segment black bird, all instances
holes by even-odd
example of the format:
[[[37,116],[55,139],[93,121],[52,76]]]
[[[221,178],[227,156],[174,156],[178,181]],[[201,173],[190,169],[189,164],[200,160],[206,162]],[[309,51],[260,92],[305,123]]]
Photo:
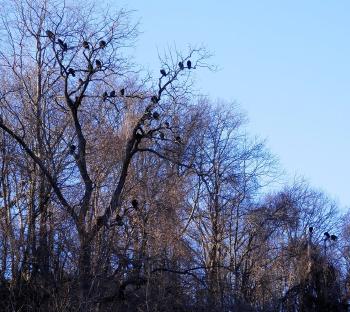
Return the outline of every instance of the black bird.
[[[84,83],[84,82],[80,77],[78,81],[80,86],[81,85]]]
[[[312,233],[313,231],[313,227],[311,227],[313,226],[309,227],[309,232]]]
[[[175,143],[180,144],[181,144],[181,137],[180,136],[176,136],[175,139]]]
[[[325,239],[326,240],[330,238],[330,234],[327,232],[324,233]]]
[[[84,47],[82,48],[89,49],[89,43],[87,41],[83,41],[82,46]]]
[[[169,122],[165,121],[167,122],[164,122],[164,126],[167,128],[170,128],[170,126]]]
[[[102,94],[102,98],[104,102],[105,102],[108,96],[108,94],[106,91]]]
[[[95,64],[96,62],[96,67],[100,69],[102,66],[102,64],[100,60],[96,59]]]
[[[156,111],[152,113],[154,114],[152,115],[155,120],[158,120],[160,116],[160,114]]]
[[[164,140],[165,138],[165,136],[163,132],[160,132],[159,135],[160,139]]]
[[[73,155],[76,149],[76,146],[72,144],[69,146],[69,152],[72,156]]]
[[[58,39],[57,41],[61,48],[64,52],[68,50],[68,46],[67,44],[62,41],[64,40]]]
[[[192,65],[191,61],[189,60],[188,59],[187,64],[188,69],[191,69]]]
[[[106,42],[103,40],[102,39],[99,43],[100,48],[102,48],[102,49],[106,47]]]
[[[336,241],[338,237],[337,236],[332,234],[331,237],[330,235],[331,240]]]
[[[46,30],[46,34],[50,40],[53,40],[55,36],[53,32],[49,30]]]
[[[184,65],[182,61],[181,60],[178,64],[179,67],[182,71],[184,69]]]
[[[110,97],[115,97],[116,95],[115,91],[113,89],[110,93]]]
[[[165,70],[163,69],[161,69],[160,72],[162,76],[166,76],[167,75]]]
[[[138,208],[138,203],[137,199],[133,199],[131,203],[133,208],[136,209]]]
[[[152,96],[151,100],[154,104],[158,103],[158,97],[154,95],[155,96]]]
[[[120,91],[120,95],[123,96],[125,95],[125,90],[123,87]]]
[[[74,78],[75,76],[75,70],[73,68],[69,68],[68,73],[69,74],[71,74]]]

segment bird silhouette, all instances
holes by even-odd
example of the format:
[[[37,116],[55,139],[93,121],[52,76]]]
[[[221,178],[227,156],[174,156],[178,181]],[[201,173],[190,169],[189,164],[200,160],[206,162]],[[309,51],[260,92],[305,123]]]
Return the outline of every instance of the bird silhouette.
[[[338,237],[335,235],[333,234],[330,236],[331,240],[336,241]]]
[[[89,49],[89,43],[87,41],[83,41],[82,46],[84,47],[82,48]]]
[[[50,40],[53,40],[55,36],[53,32],[49,30],[46,30],[46,34]]]
[[[188,59],[187,64],[188,69],[191,69],[192,65],[191,61],[189,60]]]
[[[110,97],[115,97],[116,95],[116,93],[113,89],[110,93]]]
[[[154,95],[155,96],[152,96],[151,100],[154,104],[158,103],[158,97]]]
[[[75,70],[73,68],[69,68],[68,73],[69,74],[73,76],[74,78],[75,76]]]
[[[161,69],[160,72],[162,76],[166,76],[167,75],[165,70],[163,69]]]
[[[120,95],[123,96],[125,95],[125,90],[123,87],[120,91]]]
[[[156,111],[154,112],[153,113],[152,117],[156,120],[158,120],[160,116],[160,114]]]
[[[133,208],[136,209],[138,208],[138,200],[137,199],[133,199],[131,203]]]
[[[96,59],[95,64],[96,62],[96,67],[100,69],[102,66],[102,64],[100,60]]]
[[[176,136],[175,139],[175,143],[180,144],[181,144],[181,137],[180,136]]]
[[[184,65],[182,61],[181,60],[178,64],[178,65],[181,71],[182,70],[184,69]]]
[[[69,146],[69,152],[72,156],[73,155],[76,149],[76,146],[72,144]]]
[[[330,238],[330,234],[327,232],[324,233],[325,239],[326,240]]]
[[[108,94],[106,91],[102,94],[102,98],[104,102],[105,102],[108,96]]]
[[[106,47],[106,41],[102,40],[99,42],[100,49],[101,47],[102,49]]]
[[[313,227],[311,225],[309,228],[309,232],[312,233],[313,231]]]

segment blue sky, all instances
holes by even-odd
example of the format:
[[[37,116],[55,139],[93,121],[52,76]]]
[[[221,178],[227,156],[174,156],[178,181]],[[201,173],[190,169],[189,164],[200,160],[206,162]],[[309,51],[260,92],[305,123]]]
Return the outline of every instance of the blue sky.
[[[134,18],[140,20],[141,34],[135,50],[136,59],[158,75],[158,52],[162,52],[167,46],[176,44],[177,48],[185,50],[188,44],[204,45],[214,54],[210,62],[219,66],[220,70],[216,72],[203,71],[198,74],[198,87],[212,98],[237,102],[248,115],[250,132],[267,139],[267,145],[279,158],[282,166],[291,176],[302,175],[314,186],[322,189],[339,201],[341,207],[350,207],[350,164],[350,61],[350,1],[321,1],[305,0],[274,1],[270,0],[240,1],[165,1],[125,0],[117,3],[121,7],[135,9]]]

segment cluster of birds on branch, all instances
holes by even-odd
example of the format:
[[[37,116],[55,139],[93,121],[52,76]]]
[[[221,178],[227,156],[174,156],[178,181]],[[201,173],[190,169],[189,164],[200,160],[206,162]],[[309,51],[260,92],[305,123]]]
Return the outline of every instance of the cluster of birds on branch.
[[[324,232],[324,241],[333,240],[331,241],[336,241],[338,239],[337,235],[331,234],[328,233],[330,232]],[[311,225],[309,228],[309,233],[312,234],[314,229]]]
[[[178,65],[181,71],[182,70],[185,68],[185,67],[183,62],[181,60],[178,64]],[[166,69],[160,69],[160,75],[161,73],[162,77],[166,77],[167,75],[166,71],[164,70]],[[187,68],[190,69],[192,68],[192,64],[191,60],[188,60],[186,64],[187,64]]]

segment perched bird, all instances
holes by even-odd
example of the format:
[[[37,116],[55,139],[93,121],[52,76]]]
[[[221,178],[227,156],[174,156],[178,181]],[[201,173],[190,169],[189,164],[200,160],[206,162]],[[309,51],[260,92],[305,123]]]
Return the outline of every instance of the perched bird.
[[[188,69],[191,69],[192,65],[191,61],[189,60],[188,59],[187,64]]]
[[[100,48],[102,48],[102,49],[106,47],[106,42],[103,40],[102,39],[99,43]]]
[[[165,129],[166,128],[170,128],[170,126],[169,122],[165,121],[167,122],[164,122]]]
[[[311,227],[313,226],[309,227],[309,232],[312,233],[313,231],[313,227]]]
[[[73,155],[76,149],[76,146],[72,144],[69,146],[69,152],[72,156]]]
[[[158,103],[159,100],[157,96],[153,95],[155,96],[152,96],[151,100],[154,104]]]
[[[138,208],[138,203],[137,199],[133,199],[131,203],[133,208],[136,209]]]
[[[62,39],[58,39],[57,41],[60,46],[62,47],[64,44],[63,40]]]
[[[165,136],[163,132],[160,132],[159,135],[160,139],[164,140],[165,138]]]
[[[78,81],[80,86],[81,85],[84,83],[84,82],[80,77]]]
[[[102,94],[102,98],[104,102],[105,102],[108,96],[108,94],[106,91]]]
[[[53,40],[55,36],[53,32],[49,30],[46,30],[46,34],[50,40]]]
[[[68,46],[66,42],[65,44],[64,42],[62,50],[65,52],[68,50]]]
[[[184,69],[184,65],[182,61],[181,60],[178,64],[178,65],[181,71],[182,70]]]
[[[180,136],[176,136],[175,139],[175,143],[180,144],[181,144],[181,137]]]
[[[325,239],[326,240],[330,238],[330,234],[327,232],[324,233]]]
[[[162,76],[166,76],[167,75],[165,70],[163,69],[161,69],[160,72]]]
[[[85,41],[84,40],[82,44],[83,48],[88,49],[89,49],[89,42]]]
[[[110,93],[110,97],[115,97],[116,95],[116,93],[113,89]]]
[[[96,59],[95,64],[96,62],[96,67],[100,69],[102,66],[102,64],[100,60]]]
[[[75,70],[73,68],[69,68],[68,73],[69,74],[73,76],[74,78],[75,76]]]
[[[335,235],[333,234],[330,236],[331,240],[336,241],[338,237]]]
[[[154,112],[153,113],[152,117],[156,120],[158,120],[160,116],[160,114],[156,111]]]
[[[123,96],[125,95],[125,90],[123,87],[120,91],[120,95]]]

